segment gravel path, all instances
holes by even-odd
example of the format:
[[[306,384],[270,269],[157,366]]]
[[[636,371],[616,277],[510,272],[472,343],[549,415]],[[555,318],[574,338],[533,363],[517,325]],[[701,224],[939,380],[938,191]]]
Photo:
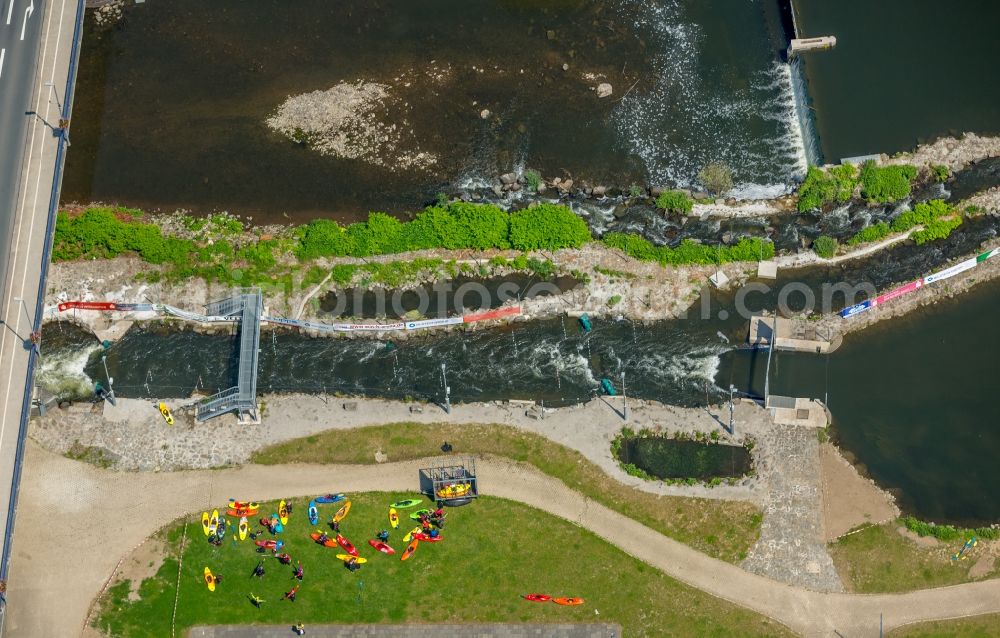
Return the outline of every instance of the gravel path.
[[[192,471],[160,474],[111,472],[51,454],[28,442],[9,584],[7,628],[11,636],[73,636],[82,629],[90,604],[112,573],[118,560],[162,526],[184,514],[199,511],[236,493],[257,501],[332,491],[411,490],[417,486],[417,468],[429,460],[369,466],[254,466],[218,471]],[[886,630],[907,623],[1000,611],[1000,579],[904,594],[880,595],[824,594],[786,585],[711,558],[601,506],[531,468],[496,460],[477,463],[483,493],[519,501],[573,522],[587,521],[587,527],[619,548],[682,582],[770,617],[807,636],[876,635],[880,614],[884,614]],[[106,514],[101,548],[94,551],[89,514],[98,509]],[[66,565],[73,565],[74,579],[64,577]]]

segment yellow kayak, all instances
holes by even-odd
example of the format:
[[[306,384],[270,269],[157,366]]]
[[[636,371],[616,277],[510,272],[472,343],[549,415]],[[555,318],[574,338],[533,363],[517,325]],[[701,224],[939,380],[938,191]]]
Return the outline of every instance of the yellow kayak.
[[[411,539],[414,534],[422,532],[422,527],[416,527],[406,534],[403,538],[403,542],[409,543]]]
[[[351,555],[347,554],[337,554],[335,557],[345,562],[349,561],[353,558],[355,558],[358,564],[363,564],[367,562],[367,559],[363,557],[355,557]]]
[[[347,500],[341,508],[334,514],[332,518],[333,522],[338,522],[342,521],[348,514],[351,508],[351,501]]]
[[[242,541],[247,539],[248,533],[248,521],[246,516],[242,516],[239,522],[238,531],[239,539]]]
[[[280,521],[283,526],[288,524],[288,512],[285,501],[281,500],[279,504],[278,512]]]
[[[395,508],[390,507],[388,514],[389,520],[392,528],[395,529],[399,526],[399,519],[397,511]]]
[[[210,520],[209,525],[209,530],[212,535],[217,532],[219,521],[219,514],[218,510],[213,510]]]
[[[436,494],[440,498],[460,498],[466,496],[471,489],[471,483],[454,483],[452,484],[448,484],[437,490]]]
[[[211,534],[210,517],[208,512],[203,512],[202,519],[203,532],[207,536]]]
[[[214,592],[216,588],[215,579],[210,569],[206,566],[204,569],[204,578],[207,586],[210,591]]]
[[[174,419],[170,410],[164,402],[160,402],[158,407],[160,412],[167,424],[171,426],[174,425]]]

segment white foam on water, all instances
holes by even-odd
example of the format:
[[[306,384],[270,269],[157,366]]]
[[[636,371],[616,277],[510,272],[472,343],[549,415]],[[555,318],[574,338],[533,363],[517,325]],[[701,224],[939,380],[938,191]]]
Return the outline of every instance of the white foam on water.
[[[78,350],[65,350],[47,354],[40,358],[36,374],[36,384],[47,390],[58,397],[77,398],[92,396],[94,389],[94,381],[85,372],[85,367],[92,353],[102,348],[98,343],[95,347],[85,347]]]
[[[623,97],[614,111],[613,119],[621,139],[643,162],[652,183],[692,187],[700,168],[712,161],[722,161],[732,167],[740,184],[733,192],[743,198],[758,198],[782,194],[805,173],[809,160],[790,66],[778,60],[753,73],[748,87],[720,93],[702,73],[700,47],[710,45],[701,26],[687,20],[683,6],[678,0],[639,0],[629,3],[629,15],[636,14],[637,29],[650,45],[652,62],[656,76],[652,86]],[[774,132],[761,140],[761,130]]]

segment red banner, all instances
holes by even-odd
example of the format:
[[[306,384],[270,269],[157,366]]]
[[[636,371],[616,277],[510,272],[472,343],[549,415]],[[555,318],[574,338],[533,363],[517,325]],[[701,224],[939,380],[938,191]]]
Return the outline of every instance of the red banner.
[[[117,309],[117,304],[112,302],[86,302],[75,301],[60,303],[58,306],[59,311],[63,312],[70,309],[92,310],[105,311],[113,311]]]
[[[462,319],[466,323],[470,323],[474,322],[492,320],[510,316],[520,315],[521,311],[521,306],[512,306],[466,316]]]

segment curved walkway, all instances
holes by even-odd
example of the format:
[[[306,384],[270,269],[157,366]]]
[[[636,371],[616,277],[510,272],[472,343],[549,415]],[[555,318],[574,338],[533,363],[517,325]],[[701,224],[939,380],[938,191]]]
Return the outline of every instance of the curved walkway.
[[[48,453],[32,442],[28,444],[9,585],[9,617],[6,624],[11,636],[70,635],[82,629],[91,603],[121,557],[161,527],[180,516],[222,503],[230,496],[258,500],[335,491],[415,490],[418,470],[427,460],[371,466],[248,466],[237,469],[179,472],[162,474],[111,472]],[[619,548],[684,583],[766,615],[807,636],[875,635],[883,612],[887,629],[907,623],[1000,611],[1000,579],[899,595],[821,594],[785,585],[711,558],[593,502],[533,468],[497,459],[477,461],[483,493],[515,500],[587,527]],[[93,524],[95,511],[101,512],[103,526]],[[72,565],[72,579],[65,576],[68,565]]]

